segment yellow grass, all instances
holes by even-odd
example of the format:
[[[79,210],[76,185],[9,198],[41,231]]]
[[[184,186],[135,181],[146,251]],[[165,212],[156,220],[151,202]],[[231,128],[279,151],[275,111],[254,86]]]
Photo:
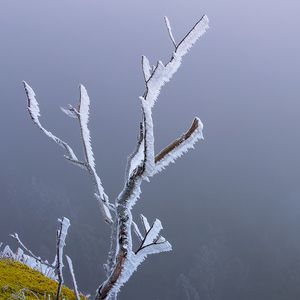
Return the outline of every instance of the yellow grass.
[[[56,291],[58,283],[46,277],[37,271],[34,270],[23,264],[6,259],[0,259],[0,299],[31,299],[48,299],[48,295],[50,295],[50,300],[55,299]],[[66,287],[62,287],[61,299],[70,300],[75,298],[73,291]],[[85,299],[83,296],[81,299]]]

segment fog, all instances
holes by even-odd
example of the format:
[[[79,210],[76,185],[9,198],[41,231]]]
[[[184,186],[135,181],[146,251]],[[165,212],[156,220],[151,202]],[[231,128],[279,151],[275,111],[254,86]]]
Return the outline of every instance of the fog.
[[[171,299],[232,300],[295,300],[300,298],[300,137],[300,80],[299,1],[243,0],[133,1],[59,0],[45,1],[30,0],[24,1],[2,0],[0,4],[0,35],[1,39],[0,62],[1,111],[0,126],[1,139],[0,198],[0,240],[16,248],[15,242],[8,235],[16,231],[27,246],[44,258],[52,260],[55,254],[55,237],[58,217],[70,217],[71,225],[65,250],[72,258],[80,289],[93,294],[104,278],[103,268],[109,245],[109,228],[103,221],[93,194],[92,184],[84,172],[65,162],[62,151],[33,125],[26,110],[26,98],[22,85],[24,79],[35,89],[40,105],[43,125],[71,144],[78,154],[82,154],[78,124],[60,112],[59,107],[78,103],[78,84],[85,84],[91,99],[90,127],[97,169],[109,198],[114,200],[122,188],[127,156],[134,150],[140,118],[139,96],[143,93],[144,85],[141,67],[141,55],[146,55],[153,64],[159,59],[167,63],[173,49],[163,19],[165,15],[169,16],[175,38],[178,42],[204,13],[210,18],[210,28],[184,59],[181,69],[163,89],[153,113],[155,132],[155,146],[158,151],[188,128],[194,116],[199,116],[204,124],[204,139],[191,151],[143,186],[141,198],[133,210],[135,218],[142,212],[151,220],[159,217],[164,227],[163,234],[172,244],[174,251],[148,257],[122,290],[118,299],[167,300]]]

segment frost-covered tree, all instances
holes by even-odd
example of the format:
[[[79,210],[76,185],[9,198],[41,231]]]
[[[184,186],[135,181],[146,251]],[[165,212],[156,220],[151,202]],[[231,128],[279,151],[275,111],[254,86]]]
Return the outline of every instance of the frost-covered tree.
[[[141,104],[142,118],[139,129],[139,136],[135,150],[128,158],[124,187],[114,203],[110,201],[104,190],[101,180],[96,171],[95,162],[91,143],[90,132],[88,127],[90,99],[84,86],[80,85],[80,96],[78,107],[70,106],[61,110],[72,118],[77,119],[79,123],[84,152],[84,160],[79,160],[72,149],[67,143],[44,128],[40,121],[40,111],[34,90],[24,81],[24,85],[28,101],[28,111],[33,121],[42,132],[64,149],[66,153],[64,157],[73,164],[87,171],[90,176],[95,188],[94,195],[99,204],[104,219],[111,227],[110,249],[107,262],[104,266],[106,274],[106,278],[97,290],[95,299],[116,299],[120,289],[129,279],[133,273],[148,255],[172,250],[171,244],[159,234],[163,226],[158,218],[150,225],[146,217],[141,215],[143,229],[142,233],[132,218],[132,208],[139,198],[141,193],[141,185],[144,180],[148,181],[154,175],[160,172],[194,146],[197,141],[203,139],[202,131],[203,125],[199,118],[194,118],[191,126],[185,133],[156,154],[154,148],[154,140],[152,114],[153,107],[165,83],[169,81],[181,65],[183,58],[194,44],[207,30],[209,21],[205,14],[185,36],[179,43],[175,41],[169,21],[165,16],[165,21],[169,36],[174,47],[170,61],[166,64],[159,61],[152,67],[145,55],[142,59],[142,68],[145,84],[145,91],[139,99]],[[139,240],[139,245],[133,246],[132,231],[136,234]]]

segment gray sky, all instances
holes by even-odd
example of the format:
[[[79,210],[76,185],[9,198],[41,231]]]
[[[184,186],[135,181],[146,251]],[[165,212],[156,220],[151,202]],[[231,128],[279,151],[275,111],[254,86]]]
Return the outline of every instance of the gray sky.
[[[144,185],[142,197],[134,210],[136,214],[142,212],[151,220],[160,218],[164,226],[164,234],[173,245],[174,252],[149,257],[121,292],[120,299],[166,300],[171,299],[231,300],[300,299],[300,163],[299,115],[300,83],[299,1],[243,0],[211,1],[113,1],[79,0],[28,1],[2,0],[0,4],[0,33],[1,41],[0,64],[2,116],[0,120],[1,152],[0,186],[1,190],[0,239],[14,245],[7,234],[17,231],[31,249],[51,260],[54,255],[56,219],[62,216],[70,217],[72,223],[66,250],[73,259],[81,290],[93,292],[104,276],[101,266],[106,257],[109,231],[102,221],[93,198],[91,184],[85,174],[64,161],[62,151],[33,126],[26,111],[26,100],[21,81],[26,80],[36,91],[45,127],[67,140],[81,153],[77,124],[60,113],[59,107],[77,103],[79,82],[86,86],[92,101],[90,126],[97,166],[107,192],[113,200],[122,188],[126,157],[134,149],[140,116],[139,97],[144,91],[140,62],[143,53],[154,63],[158,59],[168,61],[172,50],[163,19],[166,14],[170,19],[175,37],[178,41],[205,12],[210,19],[210,28],[184,60],[182,68],[164,88],[154,111],[155,134],[157,151],[185,131],[196,114],[203,121],[205,140],[176,163]]]

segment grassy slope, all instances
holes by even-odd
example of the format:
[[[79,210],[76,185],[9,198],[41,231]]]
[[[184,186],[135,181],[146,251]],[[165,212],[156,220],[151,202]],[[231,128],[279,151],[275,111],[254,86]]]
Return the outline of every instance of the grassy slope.
[[[17,294],[23,291],[26,296],[26,300],[29,299],[44,299],[45,293],[51,295],[51,299],[55,299],[57,284],[56,282],[44,276],[40,273],[20,263],[5,259],[0,259],[0,299],[25,299],[21,295],[17,298]],[[75,299],[73,291],[63,286],[62,295],[65,300]],[[80,299],[84,299],[83,297]]]

